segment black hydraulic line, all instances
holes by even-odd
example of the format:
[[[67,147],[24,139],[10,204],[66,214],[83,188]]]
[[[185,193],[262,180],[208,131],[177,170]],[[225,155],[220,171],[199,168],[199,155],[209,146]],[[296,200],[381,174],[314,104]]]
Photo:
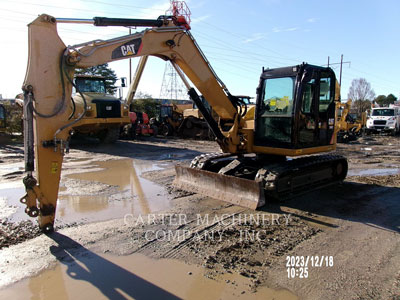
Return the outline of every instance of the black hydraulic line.
[[[73,106],[73,110],[68,119],[68,120],[72,119],[73,115],[74,116],[76,109],[76,105],[74,100],[72,96],[71,99],[71,101]]]
[[[204,105],[199,96],[194,88],[190,88],[188,92],[188,94],[193,102],[194,102],[202,114],[211,130],[216,137],[217,139],[221,141],[225,139],[225,136],[224,136],[219,128],[218,124],[216,121],[212,116],[210,112]]]
[[[23,120],[24,124],[23,128],[24,132],[24,152],[25,172],[34,172],[34,140],[33,117],[33,113],[32,92],[31,87],[27,87],[29,88],[24,89],[24,93]]]
[[[141,27],[139,26],[148,27],[160,27],[164,24],[162,19],[136,19],[118,18],[96,17],[93,18],[94,22],[94,26],[124,26]]]
[[[54,135],[54,145],[56,145],[56,137],[60,132],[69,127],[77,123],[86,115],[87,109],[87,102],[85,97],[79,89],[78,87],[69,76],[67,71],[65,67],[65,56],[66,50],[61,57],[60,72],[61,70],[61,80],[63,92],[63,99],[65,99],[65,85],[63,71],[65,75],[65,76],[70,83],[76,90],[80,95],[82,97],[83,103],[83,112],[73,121],[69,123],[64,125],[57,130]]]

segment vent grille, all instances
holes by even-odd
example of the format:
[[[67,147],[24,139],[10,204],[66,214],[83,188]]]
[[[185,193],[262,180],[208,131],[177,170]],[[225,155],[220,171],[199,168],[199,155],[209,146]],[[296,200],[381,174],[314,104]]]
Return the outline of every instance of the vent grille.
[[[91,102],[96,104],[97,118],[120,118],[121,116],[121,106],[120,101],[116,100],[106,100],[96,99]]]
[[[386,125],[386,120],[374,120],[374,125]]]

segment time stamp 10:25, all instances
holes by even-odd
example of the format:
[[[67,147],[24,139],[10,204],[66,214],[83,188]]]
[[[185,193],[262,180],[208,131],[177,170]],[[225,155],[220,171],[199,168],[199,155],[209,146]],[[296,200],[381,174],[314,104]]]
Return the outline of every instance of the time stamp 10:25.
[[[286,256],[286,263],[288,278],[308,278],[309,274],[309,268],[318,267],[333,267],[334,263],[333,260],[333,256]]]

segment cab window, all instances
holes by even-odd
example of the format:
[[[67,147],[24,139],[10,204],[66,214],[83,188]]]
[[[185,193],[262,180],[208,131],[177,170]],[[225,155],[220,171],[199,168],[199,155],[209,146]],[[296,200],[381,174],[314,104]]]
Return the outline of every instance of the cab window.
[[[308,83],[305,84],[304,89],[301,109],[303,113],[311,113],[311,110],[313,102],[313,97],[315,89],[315,79],[311,79]]]
[[[333,99],[331,91],[331,78],[327,76],[323,77],[323,73],[320,79],[320,86],[319,105],[319,112],[325,112],[327,111],[330,104],[333,100]]]
[[[264,103],[264,113],[271,115],[291,115],[293,105],[294,85],[294,78],[288,77],[278,78],[269,79],[265,80],[264,85],[264,97],[263,101]]]

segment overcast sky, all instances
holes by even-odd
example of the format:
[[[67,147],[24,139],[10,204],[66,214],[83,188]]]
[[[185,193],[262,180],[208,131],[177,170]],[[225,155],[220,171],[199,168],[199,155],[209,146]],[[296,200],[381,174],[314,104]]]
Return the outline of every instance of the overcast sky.
[[[355,0],[351,1],[283,0],[255,0],[251,1],[221,0],[186,1],[192,13],[192,33],[219,76],[233,94],[254,96],[262,67],[281,67],[299,64],[303,62],[319,65],[327,64],[329,55],[331,63],[338,63],[342,53],[345,61],[352,62],[343,66],[342,89],[342,99],[346,99],[352,79],[363,77],[367,79],[377,95],[393,93],[396,97],[400,97],[400,20],[400,1],[379,1]],[[0,83],[0,93],[4,98],[13,97],[20,92],[26,71],[27,57],[27,24],[43,13],[62,18],[85,18],[90,19],[96,16],[131,18],[156,18],[164,13],[169,6],[169,1],[109,0],[0,0],[0,34],[1,38],[0,57],[1,62]],[[127,28],[107,28],[88,25],[59,24],[58,33],[66,45],[72,45],[95,39],[107,39],[129,33]],[[159,97],[165,67],[165,62],[157,58],[150,58],[139,87],[139,91]],[[128,59],[110,64],[119,77],[128,77],[129,73]],[[339,79],[339,65],[333,65],[336,74]],[[134,72],[138,58],[134,58],[132,63]]]

